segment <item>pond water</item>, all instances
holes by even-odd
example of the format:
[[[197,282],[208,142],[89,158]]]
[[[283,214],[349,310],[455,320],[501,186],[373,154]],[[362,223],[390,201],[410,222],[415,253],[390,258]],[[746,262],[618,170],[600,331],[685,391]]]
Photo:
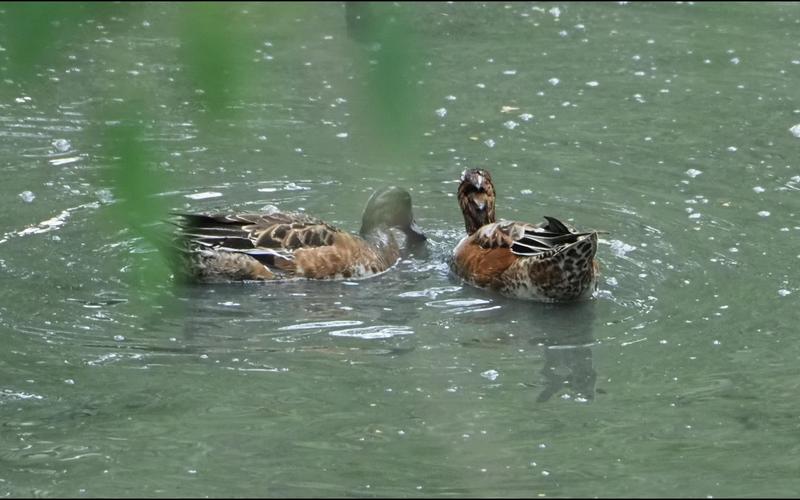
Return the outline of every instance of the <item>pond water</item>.
[[[800,163],[800,52],[800,7],[796,4],[622,3],[418,3],[389,6],[406,19],[419,111],[408,154],[383,156],[357,118],[370,103],[364,90],[370,54],[382,49],[348,35],[345,6],[336,2],[295,8],[276,23],[262,25],[257,4],[231,4],[242,27],[256,33],[254,45],[240,48],[248,72],[231,116],[217,119],[210,134],[196,109],[203,90],[182,86],[181,41],[174,27],[186,6],[171,4],[118,5],[99,20],[91,10],[72,18],[49,49],[51,58],[21,84],[0,47],[0,166],[3,182],[0,237],[0,496],[390,496],[394,497],[507,496],[796,496],[800,490],[800,438],[798,304],[800,293]],[[411,190],[417,220],[430,236],[431,254],[403,261],[384,275],[362,281],[176,286],[166,276],[157,287],[142,287],[138,268],[155,258],[155,249],[110,215],[118,197],[102,172],[111,161],[96,128],[111,120],[95,108],[127,100],[127,86],[144,95],[145,146],[168,179],[158,196],[170,210],[303,210],[353,232],[371,191],[391,183]],[[547,305],[508,299],[463,285],[447,271],[446,257],[464,233],[454,189],[465,167],[486,167],[494,173],[500,218],[539,222],[545,214],[568,220],[580,229],[601,228],[599,289],[592,300],[572,305]],[[398,107],[383,123],[403,122],[406,110]]]

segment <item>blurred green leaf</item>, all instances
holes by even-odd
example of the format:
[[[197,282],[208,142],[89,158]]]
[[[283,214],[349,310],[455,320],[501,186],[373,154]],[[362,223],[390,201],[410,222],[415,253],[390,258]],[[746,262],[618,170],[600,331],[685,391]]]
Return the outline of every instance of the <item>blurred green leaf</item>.
[[[136,236],[145,240],[150,247],[155,248],[158,252],[134,253],[134,275],[144,291],[150,291],[165,285],[170,274],[169,265],[175,257],[169,235],[162,231],[160,222],[168,215],[168,208],[162,198],[157,196],[168,184],[166,174],[157,168],[155,160],[143,142],[144,128],[140,121],[135,119],[134,104],[127,104],[119,110],[125,118],[95,129],[95,135],[100,137],[103,142],[103,151],[108,157],[109,164],[103,171],[103,182],[111,186],[117,202],[110,206],[108,222],[113,229],[129,228]]]
[[[63,58],[59,45],[66,34],[75,29],[76,25],[90,18],[96,18],[100,21],[112,15],[124,15],[128,10],[130,5],[114,3],[96,2],[81,3],[77,2],[5,2],[0,7],[5,13],[0,19],[0,44],[7,49],[11,73],[21,80],[25,80],[42,67],[51,65]]]
[[[366,151],[372,161],[405,161],[416,154],[422,120],[420,112],[422,97],[418,83],[422,58],[411,30],[411,23],[404,12],[392,6],[372,3],[347,2],[346,9],[347,26],[351,37],[360,43],[360,50],[356,53],[367,78],[363,106],[354,117],[359,130],[359,136],[366,137]]]
[[[71,11],[68,2],[12,2],[2,5],[5,12],[3,27],[3,43],[9,54],[9,61],[13,73],[25,77],[30,74],[52,49],[54,43],[63,28],[63,19],[75,10],[74,5]]]
[[[246,30],[238,29],[240,25],[235,4],[220,3],[190,3],[181,5],[180,27],[180,59],[184,66],[189,83],[196,92],[196,99],[206,105],[210,113],[216,117],[223,117],[230,113],[230,104],[242,84],[243,70],[246,66],[246,54],[255,44]]]

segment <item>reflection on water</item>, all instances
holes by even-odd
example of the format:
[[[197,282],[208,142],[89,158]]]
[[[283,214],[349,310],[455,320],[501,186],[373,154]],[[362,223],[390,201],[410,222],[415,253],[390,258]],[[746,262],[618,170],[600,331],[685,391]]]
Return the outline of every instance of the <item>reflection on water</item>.
[[[560,307],[556,310],[561,321],[570,321],[569,329],[557,324],[547,327],[537,342],[544,347],[544,364],[540,372],[545,386],[537,398],[537,402],[545,402],[556,394],[565,399],[570,398],[580,402],[591,401],[595,396],[597,374],[593,366],[592,348],[595,342],[593,334],[595,315],[595,304],[591,301]],[[553,314],[554,310],[537,311],[537,322],[549,322],[547,316]]]
[[[594,367],[592,350],[596,343],[594,337],[596,300],[589,300],[570,304],[506,304],[504,315],[513,314],[512,326],[502,333],[494,329],[487,338],[474,337],[462,344],[467,347],[498,343],[508,345],[523,339],[542,353],[543,361],[536,359],[537,370],[531,370],[529,386],[539,391],[536,401],[543,404],[557,394],[561,399],[569,399],[579,402],[590,402],[595,398],[597,374]],[[492,308],[481,308],[481,310],[502,309],[503,305],[499,304]],[[496,378],[496,371],[490,379]]]

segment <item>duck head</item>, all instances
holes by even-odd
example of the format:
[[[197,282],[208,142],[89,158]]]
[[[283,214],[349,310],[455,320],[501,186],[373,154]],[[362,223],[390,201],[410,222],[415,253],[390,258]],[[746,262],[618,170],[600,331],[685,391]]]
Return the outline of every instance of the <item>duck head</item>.
[[[461,180],[458,190],[458,201],[463,214],[467,233],[471,234],[484,225],[495,222],[495,192],[490,173],[483,169],[467,169],[462,173]]]
[[[363,213],[360,233],[363,237],[381,227],[390,228],[396,228],[403,232],[406,238],[406,242],[411,245],[424,243],[428,238],[417,225],[413,216],[411,196],[406,190],[392,186],[374,192],[368,200]]]

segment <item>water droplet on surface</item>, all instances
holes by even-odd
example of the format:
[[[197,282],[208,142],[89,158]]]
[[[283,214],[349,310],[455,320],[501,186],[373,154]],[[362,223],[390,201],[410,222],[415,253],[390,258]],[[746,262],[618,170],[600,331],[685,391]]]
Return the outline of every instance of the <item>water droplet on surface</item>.
[[[689,176],[693,178],[694,178],[701,174],[703,172],[701,171],[696,169],[690,168],[685,173]]]
[[[96,198],[102,203],[110,203],[114,201],[114,197],[112,192],[108,189],[100,189],[95,192]]]
[[[52,142],[52,146],[59,152],[66,152],[70,150],[71,146],[70,142],[68,140],[61,138],[63,139],[57,139]]]
[[[618,257],[622,257],[626,254],[636,249],[637,247],[630,245],[625,243],[620,240],[611,240],[610,243],[612,253]]]

